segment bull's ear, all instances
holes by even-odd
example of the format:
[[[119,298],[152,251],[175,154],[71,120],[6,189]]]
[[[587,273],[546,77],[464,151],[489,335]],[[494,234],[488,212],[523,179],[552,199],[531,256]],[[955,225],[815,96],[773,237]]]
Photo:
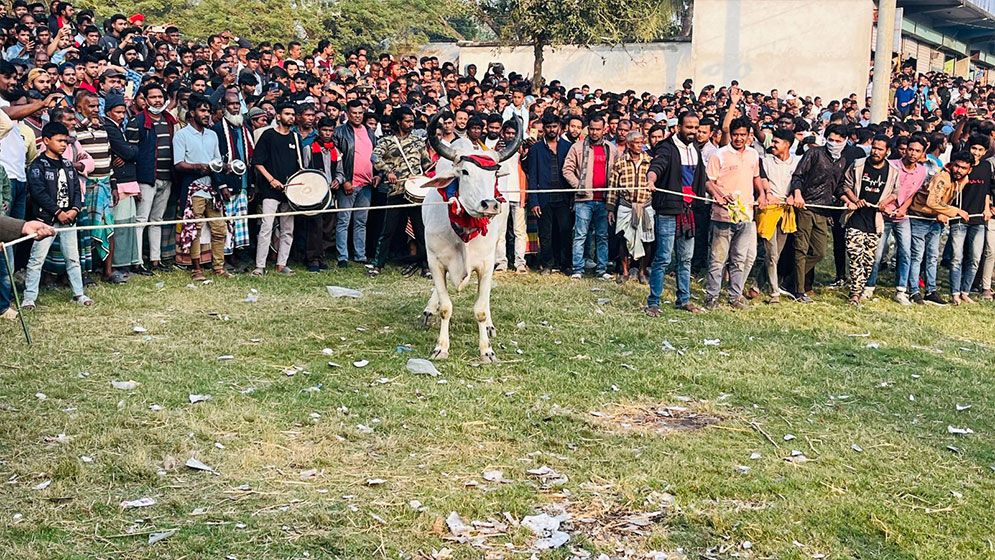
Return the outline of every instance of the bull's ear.
[[[456,173],[453,171],[445,174],[438,174],[430,181],[422,185],[423,188],[443,188],[449,185],[456,177]]]

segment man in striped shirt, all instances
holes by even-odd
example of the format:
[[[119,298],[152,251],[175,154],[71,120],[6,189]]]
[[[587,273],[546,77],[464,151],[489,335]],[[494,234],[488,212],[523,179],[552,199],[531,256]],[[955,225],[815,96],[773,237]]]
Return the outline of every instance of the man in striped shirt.
[[[86,177],[85,200],[86,211],[81,216],[80,225],[113,225],[113,207],[116,203],[116,195],[111,184],[111,171],[112,161],[109,141],[99,115],[99,101],[94,93],[81,89],[77,94],[75,101],[76,110],[82,117],[75,131],[77,139],[82,147],[94,159],[94,170]],[[117,284],[126,282],[127,278],[120,272],[112,270],[113,229],[93,229],[88,236],[86,232],[79,236],[81,247],[81,254],[93,252],[95,259],[91,271],[95,272],[102,269],[104,280]]]

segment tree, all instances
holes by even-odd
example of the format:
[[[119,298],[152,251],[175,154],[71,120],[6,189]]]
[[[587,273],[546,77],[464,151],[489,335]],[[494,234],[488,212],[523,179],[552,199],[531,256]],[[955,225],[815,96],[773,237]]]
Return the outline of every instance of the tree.
[[[675,17],[678,3],[684,0],[562,0],[551,2],[544,0],[475,0],[478,17],[504,44],[532,46],[534,57],[532,84],[534,93],[538,93],[542,85],[542,69],[545,48],[569,44],[589,46],[596,44],[617,44],[627,41],[646,41],[671,35],[680,22]]]

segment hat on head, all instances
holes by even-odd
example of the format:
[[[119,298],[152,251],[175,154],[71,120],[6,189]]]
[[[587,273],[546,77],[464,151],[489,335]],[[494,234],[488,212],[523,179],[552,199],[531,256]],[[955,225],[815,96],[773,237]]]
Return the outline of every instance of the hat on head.
[[[266,112],[262,109],[258,107],[254,107],[248,110],[248,118],[251,120],[256,118],[260,116],[268,116]]]
[[[105,70],[101,75],[101,79],[104,79],[112,77],[118,77],[122,78],[126,77],[125,73],[119,70],[112,68]]]
[[[105,111],[108,111],[113,108],[119,106],[127,106],[123,95],[115,93],[111,93],[106,95],[105,100]]]
[[[131,24],[135,25],[141,22],[145,22],[145,16],[140,13],[136,13],[129,17],[128,20]]]

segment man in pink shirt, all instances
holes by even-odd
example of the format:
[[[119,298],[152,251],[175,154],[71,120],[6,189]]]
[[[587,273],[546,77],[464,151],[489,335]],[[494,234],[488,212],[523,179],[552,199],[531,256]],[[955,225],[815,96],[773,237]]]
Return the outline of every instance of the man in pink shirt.
[[[711,247],[707,280],[705,308],[715,308],[718,304],[724,270],[728,263],[729,273],[728,302],[735,309],[746,309],[747,305],[742,296],[743,287],[756,255],[757,232],[753,216],[753,204],[758,201],[761,207],[766,206],[765,188],[760,178],[759,153],[747,145],[751,128],[751,122],[743,117],[732,120],[729,129],[731,143],[716,151],[706,165],[707,178],[706,189],[713,199],[711,221]]]
[[[365,107],[360,100],[354,99],[346,104],[347,122],[337,127],[333,139],[341,158],[332,187],[336,192],[337,208],[358,208],[354,211],[339,213],[336,228],[336,247],[338,254],[338,267],[343,268],[348,267],[349,253],[348,242],[350,226],[352,223],[353,249],[353,260],[364,264],[367,260],[366,248],[367,222],[372,190],[375,185],[372,156],[376,141],[375,133],[364,124]]]

